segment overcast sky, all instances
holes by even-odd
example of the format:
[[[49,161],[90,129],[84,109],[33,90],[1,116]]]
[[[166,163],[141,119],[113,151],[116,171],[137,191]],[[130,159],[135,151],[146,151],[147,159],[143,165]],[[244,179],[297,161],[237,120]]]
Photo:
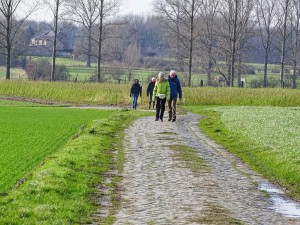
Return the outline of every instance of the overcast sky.
[[[152,5],[153,0],[123,0],[123,3],[120,12],[122,14],[138,14],[146,16],[149,13],[151,13]],[[47,10],[44,8],[39,10],[32,15],[31,14],[30,19],[41,21],[48,20],[50,19],[51,21],[50,17],[47,17]]]
[[[152,4],[153,0],[123,0],[123,9],[122,9],[124,13],[142,14],[146,15],[150,12],[152,8]]]

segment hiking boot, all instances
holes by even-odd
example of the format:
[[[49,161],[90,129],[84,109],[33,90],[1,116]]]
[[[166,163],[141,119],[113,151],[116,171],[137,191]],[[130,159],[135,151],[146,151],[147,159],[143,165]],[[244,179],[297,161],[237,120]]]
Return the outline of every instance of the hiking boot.
[[[158,121],[159,119],[160,118],[156,118],[155,121]]]
[[[175,122],[176,120],[177,119],[172,119],[172,122]]]
[[[173,119],[169,118],[168,121],[171,121]]]
[[[161,118],[160,121],[163,122],[163,118]]]

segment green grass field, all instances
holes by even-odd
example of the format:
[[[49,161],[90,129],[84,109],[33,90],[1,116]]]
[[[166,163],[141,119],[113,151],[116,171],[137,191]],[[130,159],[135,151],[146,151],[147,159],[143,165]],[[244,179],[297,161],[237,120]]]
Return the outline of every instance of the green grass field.
[[[56,151],[76,134],[79,133],[81,128],[87,123],[96,118],[104,118],[108,116],[110,112],[102,111],[90,110],[70,109],[66,108],[38,107],[4,106],[0,108],[0,121],[1,125],[0,130],[0,146],[1,150],[0,173],[0,193],[8,190],[30,171],[47,157]]]
[[[207,135],[228,149],[239,157],[262,175],[272,181],[279,184],[288,190],[288,194],[294,198],[300,201],[300,176],[299,172],[300,168],[300,154],[299,150],[300,140],[300,107],[231,107],[203,107],[195,106],[188,108],[194,112],[206,115],[205,119],[201,121],[200,127]]]
[[[89,80],[89,79],[92,75],[96,74],[96,68],[90,67],[91,68],[83,67],[68,67],[67,70],[70,75],[71,80],[74,80],[76,77],[78,81],[82,81]]]
[[[11,79],[23,79],[21,80],[26,79],[27,81],[28,77],[26,73],[23,69],[17,68],[12,68],[11,71]],[[4,67],[0,67],[0,80],[3,79],[5,79],[6,75],[6,68]]]

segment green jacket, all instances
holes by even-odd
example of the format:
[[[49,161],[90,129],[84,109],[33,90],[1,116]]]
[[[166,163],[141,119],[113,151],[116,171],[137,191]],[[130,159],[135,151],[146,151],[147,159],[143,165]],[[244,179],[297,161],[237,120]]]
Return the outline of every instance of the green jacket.
[[[166,100],[170,100],[170,87],[169,83],[167,79],[166,79],[162,81],[157,81],[155,84],[155,86],[153,92],[153,99],[151,100],[155,101],[155,99],[158,95],[159,94],[166,94]]]

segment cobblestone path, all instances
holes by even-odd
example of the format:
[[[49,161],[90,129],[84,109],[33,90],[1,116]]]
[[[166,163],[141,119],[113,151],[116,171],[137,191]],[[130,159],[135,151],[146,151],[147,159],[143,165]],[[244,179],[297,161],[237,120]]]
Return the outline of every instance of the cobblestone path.
[[[300,220],[296,218],[289,218],[277,213],[271,209],[272,202],[263,192],[257,189],[257,185],[264,181],[244,164],[225,150],[204,136],[197,126],[200,116],[193,114],[187,114],[178,117],[176,122],[155,122],[153,117],[147,117],[137,120],[132,126],[127,129],[124,142],[125,156],[125,164],[121,186],[121,208],[116,215],[116,224],[156,225],[163,224],[175,225],[180,224],[266,224],[300,224]],[[205,166],[195,171],[182,159],[177,158],[175,147],[180,149],[180,146],[190,146],[204,162]]]

